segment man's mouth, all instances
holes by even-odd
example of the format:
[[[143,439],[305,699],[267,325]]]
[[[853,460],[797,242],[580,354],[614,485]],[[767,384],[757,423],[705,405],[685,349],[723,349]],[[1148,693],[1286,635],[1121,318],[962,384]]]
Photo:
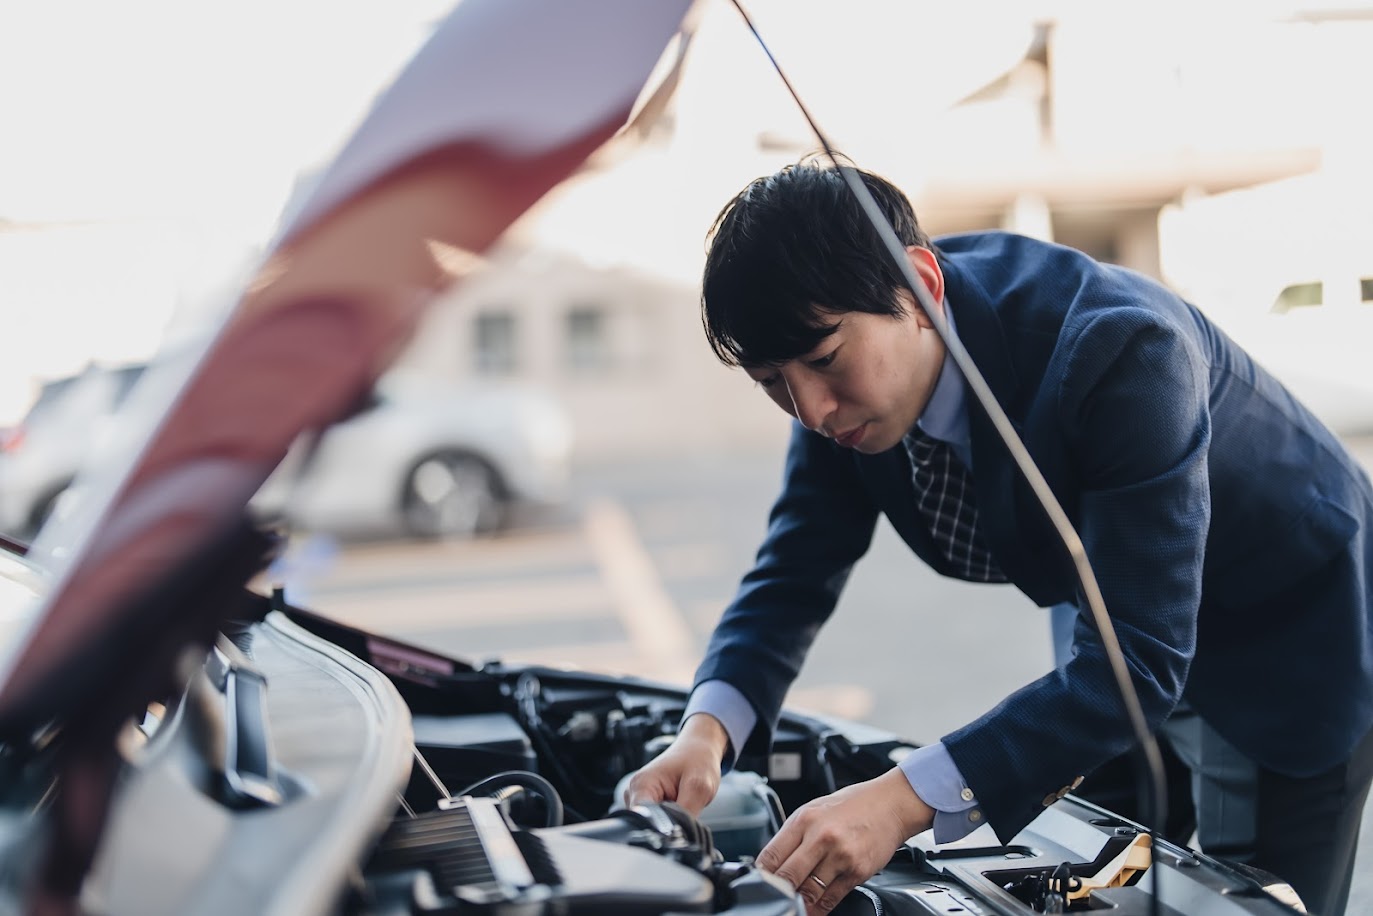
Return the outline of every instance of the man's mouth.
[[[866,430],[866,423],[849,431],[835,436],[834,440],[838,445],[848,448],[854,448],[861,442]]]

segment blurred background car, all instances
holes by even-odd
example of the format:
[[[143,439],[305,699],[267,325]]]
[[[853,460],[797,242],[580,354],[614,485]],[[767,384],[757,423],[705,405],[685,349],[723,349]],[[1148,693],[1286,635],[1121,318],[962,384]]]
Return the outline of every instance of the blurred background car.
[[[382,379],[356,414],[317,439],[302,440],[252,501],[252,508],[262,516],[303,530],[353,535],[401,535],[420,538],[470,537],[499,530],[517,516],[553,508],[567,497],[573,439],[571,420],[553,398],[533,387],[443,384],[397,371]],[[30,538],[51,514],[60,511],[83,455],[99,445],[105,427],[144,371],[145,363],[113,367],[92,365],[79,374],[46,382],[22,421],[6,435],[0,455],[0,532]]]
[[[416,375],[396,371],[382,378],[363,407],[348,420],[333,427],[313,445],[302,441],[254,499],[253,508],[306,530],[345,533],[399,533],[420,538],[465,537],[496,531],[512,521],[517,511],[548,510],[562,503],[567,497],[573,439],[571,420],[560,404],[539,389],[530,387],[447,384]]]
[[[24,417],[0,441],[0,532],[23,537],[31,536],[52,513],[71,485],[82,459],[104,434],[106,426],[146,367],[142,363],[120,366],[91,365],[78,374],[44,381]]]

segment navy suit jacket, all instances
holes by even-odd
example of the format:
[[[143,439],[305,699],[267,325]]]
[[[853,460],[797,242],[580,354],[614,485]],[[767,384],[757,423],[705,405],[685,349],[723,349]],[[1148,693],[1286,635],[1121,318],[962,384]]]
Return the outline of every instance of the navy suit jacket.
[[[947,298],[959,335],[1083,539],[1149,723],[1156,728],[1184,695],[1218,732],[1261,765],[1288,775],[1308,776],[1339,763],[1373,722],[1373,543],[1373,491],[1363,470],[1328,430],[1196,309],[1159,284],[1071,249],[1003,233],[975,233],[938,239]],[[879,511],[920,558],[939,573],[951,572],[916,510],[908,456],[900,446],[872,457],[847,450],[795,423],[783,481],[758,558],[713,634],[696,683],[719,677],[738,687],[759,715],[744,751],[766,749],[785,694],[817,632],[832,610],[853,564],[868,549]],[[1095,627],[1080,613],[1073,661],[1025,687],[943,741],[999,836],[1008,841],[1064,786],[1135,743]],[[969,397],[972,467],[983,535],[1004,574],[1039,606],[1082,601],[1071,561],[982,409]]]

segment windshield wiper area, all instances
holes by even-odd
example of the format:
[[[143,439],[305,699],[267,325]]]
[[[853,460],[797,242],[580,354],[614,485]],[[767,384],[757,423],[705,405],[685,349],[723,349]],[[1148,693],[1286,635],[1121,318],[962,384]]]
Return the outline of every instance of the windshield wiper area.
[[[221,793],[222,800],[234,808],[279,807],[285,797],[274,760],[267,709],[267,680],[248,657],[231,642],[221,636],[209,653],[205,673],[211,683],[224,697],[224,748]]]

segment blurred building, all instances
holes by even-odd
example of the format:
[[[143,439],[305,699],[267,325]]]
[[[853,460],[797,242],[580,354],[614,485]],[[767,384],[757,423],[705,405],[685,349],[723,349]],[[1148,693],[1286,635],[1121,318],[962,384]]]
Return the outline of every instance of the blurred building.
[[[1373,274],[1355,262],[1373,247],[1373,185],[1361,176],[1373,155],[1365,114],[1373,107],[1373,1],[1315,5],[1289,1],[1130,4],[1069,0],[981,0],[956,5],[880,0],[749,0],[747,8],[815,117],[843,153],[904,187],[931,233],[998,227],[1061,242],[1170,282],[1210,310],[1267,309],[1286,285],[1359,283]],[[787,434],[784,419],[740,374],[716,365],[700,331],[698,295],[705,234],[719,209],[744,183],[818,148],[810,130],[731,4],[706,0],[690,30],[669,51],[632,127],[516,226],[484,266],[443,302],[404,360],[413,368],[459,381],[536,383],[554,391],[573,411],[580,457],[777,446]],[[0,258],[8,312],[20,320],[0,367],[0,425],[17,417],[39,378],[73,372],[91,358],[117,362],[151,353],[166,315],[186,297],[186,276],[171,276],[188,243],[161,224],[134,231],[28,223],[0,224]],[[207,244],[218,227],[206,208],[202,228]],[[216,92],[248,92],[223,75]],[[296,125],[289,105],[277,125]]]
[[[1227,205],[1229,193],[1324,173],[1332,161],[1358,161],[1369,98],[1373,4],[1309,13],[1304,4],[1153,4],[1139,7],[1083,2],[950,5],[857,2],[843,7],[761,0],[748,4],[758,26],[832,142],[856,161],[905,187],[923,223],[934,233],[998,227],[1057,241],[1183,287],[1203,287],[1208,264],[1242,274],[1244,257],[1208,258],[1207,247],[1223,240],[1227,220],[1255,226],[1250,212]],[[775,447],[787,433],[785,419],[738,374],[719,368],[703,342],[698,301],[705,232],[722,204],[747,181],[817,149],[807,126],[729,3],[708,4],[685,49],[685,65],[670,102],[519,224],[483,271],[446,301],[407,359],[432,371],[492,379],[513,378],[547,384],[569,404],[577,423],[579,453],[586,458],[733,446]],[[1175,217],[1184,206],[1211,213],[1208,229]],[[1273,239],[1281,239],[1285,211],[1275,203]],[[1254,266],[1274,261],[1271,252],[1249,249]],[[1166,274],[1162,250],[1184,281]]]
[[[76,220],[45,222],[0,220],[0,311],[6,326],[0,337],[0,427],[17,421],[39,392],[40,382],[78,372],[93,359],[116,364],[149,357],[173,312],[176,301],[176,278],[167,261],[177,245],[168,226],[152,222]]]

